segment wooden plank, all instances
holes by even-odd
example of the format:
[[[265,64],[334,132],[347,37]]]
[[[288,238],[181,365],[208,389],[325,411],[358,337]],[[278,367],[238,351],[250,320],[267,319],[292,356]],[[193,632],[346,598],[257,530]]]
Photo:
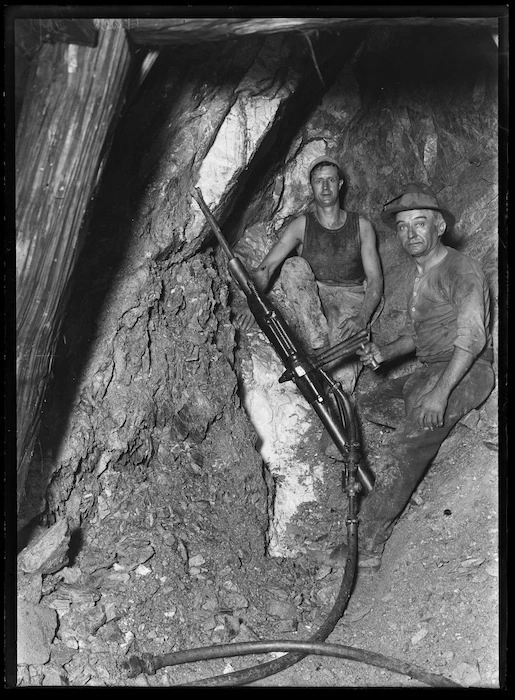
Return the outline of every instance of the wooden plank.
[[[126,20],[126,27],[131,37],[136,43],[157,46],[172,44],[189,44],[201,41],[219,41],[238,38],[256,34],[270,34],[297,30],[302,31],[313,29],[334,28],[343,24],[347,20],[320,18],[226,18],[170,18],[130,19]]]
[[[388,16],[388,10],[378,10],[383,16],[376,17],[370,16],[339,17],[297,18],[293,17],[279,18],[270,17],[242,18],[219,17],[215,18],[131,18],[124,20],[129,35],[135,43],[156,47],[170,45],[193,44],[202,42],[234,39],[254,34],[270,34],[296,31],[303,32],[318,30],[336,31],[351,27],[382,26],[398,26],[401,22],[408,26],[444,26],[450,23],[488,26],[494,31],[497,27],[497,21],[494,7],[490,17],[485,9],[483,16],[467,17],[464,9],[462,17],[447,16],[446,8],[443,8],[442,16],[423,16],[424,12],[418,9],[415,17],[403,16],[402,7],[397,9],[397,16]],[[433,15],[441,13],[433,10]]]
[[[43,44],[33,62],[16,136],[16,233],[17,427],[18,496],[22,493],[39,423],[43,397],[51,369],[60,319],[63,295],[75,263],[81,224],[101,172],[107,145],[125,93],[131,59],[125,31],[100,31],[97,48],[60,44]]]

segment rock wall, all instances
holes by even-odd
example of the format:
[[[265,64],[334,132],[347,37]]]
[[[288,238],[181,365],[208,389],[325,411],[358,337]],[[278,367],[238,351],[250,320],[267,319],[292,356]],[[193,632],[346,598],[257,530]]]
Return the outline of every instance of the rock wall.
[[[227,528],[246,551],[263,551],[267,520],[267,490],[258,456],[253,447],[253,434],[239,406],[234,361],[234,330],[229,321],[226,284],[220,277],[211,249],[204,247],[208,231],[188,192],[196,184],[205,188],[201,167],[207,168],[220,131],[230,143],[233,139],[226,131],[227,116],[235,113],[245,120],[246,105],[258,114],[260,96],[252,93],[252,74],[266,57],[266,42],[251,40],[216,52],[216,69],[211,55],[189,57],[195,68],[185,72],[172,54],[162,57],[157,73],[121,128],[98,196],[69,304],[54,384],[48,399],[45,425],[52,428],[40,437],[46,457],[43,469],[38,463],[33,469],[48,486],[46,496],[50,520],[66,517],[77,528],[96,517],[99,500],[116,501],[104,493],[111,473],[139,474],[142,481],[156,481],[160,470],[202,469],[203,479],[212,480],[216,472],[221,491],[240,504],[226,513]],[[232,152],[232,172],[227,171],[215,182],[219,190],[205,192],[210,205],[248,163],[257,144],[274,118],[268,102],[261,118],[249,125],[238,123],[237,127],[250,135],[247,152]],[[211,440],[224,425],[228,440]],[[35,485],[29,499],[38,497]],[[238,130],[231,116],[230,128]],[[208,76],[219,88],[211,88]]]

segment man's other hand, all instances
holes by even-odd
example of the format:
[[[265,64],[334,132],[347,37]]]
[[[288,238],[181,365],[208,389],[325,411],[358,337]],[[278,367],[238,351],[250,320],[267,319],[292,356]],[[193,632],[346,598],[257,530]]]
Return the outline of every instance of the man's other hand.
[[[439,391],[435,388],[422,396],[418,403],[415,411],[415,415],[421,428],[427,428],[431,430],[443,426],[444,420],[444,416],[447,405],[447,398]]]

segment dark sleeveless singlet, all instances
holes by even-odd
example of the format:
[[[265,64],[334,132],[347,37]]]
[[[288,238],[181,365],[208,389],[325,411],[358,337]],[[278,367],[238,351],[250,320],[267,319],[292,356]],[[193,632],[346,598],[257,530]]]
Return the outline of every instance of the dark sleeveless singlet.
[[[320,224],[313,212],[307,212],[306,217],[306,224],[303,248],[301,256],[309,263],[317,280],[321,282],[346,286],[355,286],[363,284],[365,276],[361,255],[361,243],[359,229],[359,214],[355,212],[348,212],[344,225],[338,229],[327,229]]]

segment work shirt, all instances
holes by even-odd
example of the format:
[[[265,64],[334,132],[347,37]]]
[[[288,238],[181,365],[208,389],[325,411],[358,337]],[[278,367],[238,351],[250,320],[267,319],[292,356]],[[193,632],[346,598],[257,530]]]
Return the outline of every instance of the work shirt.
[[[452,248],[446,247],[447,255],[436,265],[421,275],[416,268],[408,287],[408,296],[406,324],[402,335],[410,335],[415,345],[417,358],[422,362],[437,362],[450,360],[455,346],[470,353],[480,362],[491,363],[493,356],[491,336],[489,331],[490,313],[490,298],[488,284],[483,271],[477,262]]]

